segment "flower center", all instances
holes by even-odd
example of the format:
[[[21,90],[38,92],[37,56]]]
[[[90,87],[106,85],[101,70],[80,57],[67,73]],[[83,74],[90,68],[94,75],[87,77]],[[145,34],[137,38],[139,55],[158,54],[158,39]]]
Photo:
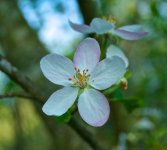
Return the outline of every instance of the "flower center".
[[[103,19],[110,23],[115,24],[117,20],[116,19],[115,17],[111,16],[103,16],[102,19]]]
[[[89,78],[90,74],[88,74],[89,69],[88,71],[88,69],[84,69],[83,72],[80,72],[80,70],[76,68],[74,68],[76,72],[76,74],[72,77],[74,78],[68,78],[68,80],[72,80],[74,85],[75,86],[79,86],[81,88],[85,88],[87,85],[88,76]]]

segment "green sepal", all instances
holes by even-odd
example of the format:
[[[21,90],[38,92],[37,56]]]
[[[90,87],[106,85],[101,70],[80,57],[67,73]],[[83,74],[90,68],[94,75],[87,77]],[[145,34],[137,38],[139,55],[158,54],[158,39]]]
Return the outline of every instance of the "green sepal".
[[[64,114],[60,116],[56,117],[56,122],[59,123],[68,123],[71,119],[74,113],[77,109],[77,101],[75,101],[75,102],[68,111]]]
[[[68,123],[72,117],[71,113],[68,111],[66,113],[58,117],[56,117],[56,122],[59,123]]]
[[[132,76],[132,72],[129,70],[128,69],[125,73],[124,77],[127,79],[128,79]]]

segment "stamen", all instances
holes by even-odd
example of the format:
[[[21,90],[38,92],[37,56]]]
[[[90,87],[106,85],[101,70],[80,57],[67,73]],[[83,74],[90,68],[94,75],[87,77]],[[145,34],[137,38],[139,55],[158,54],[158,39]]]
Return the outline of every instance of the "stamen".
[[[76,74],[72,77],[74,78],[70,78],[67,80],[72,80],[73,81],[73,85],[75,86],[79,86],[81,88],[85,88],[87,85],[87,78],[91,75],[89,74],[88,73],[88,69],[84,69],[81,73],[80,69],[79,69],[75,67],[74,68],[76,72]]]
[[[107,20],[107,17],[106,16],[102,16],[102,19]]]
[[[83,71],[83,75],[86,75],[85,68]]]
[[[103,19],[114,24],[115,24],[117,20],[116,19],[114,16],[103,16],[102,19]]]

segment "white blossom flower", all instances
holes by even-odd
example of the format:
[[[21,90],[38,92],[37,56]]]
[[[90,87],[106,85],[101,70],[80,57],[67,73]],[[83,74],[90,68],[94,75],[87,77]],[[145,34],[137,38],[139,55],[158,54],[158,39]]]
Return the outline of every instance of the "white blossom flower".
[[[121,49],[120,48],[116,46],[111,44],[107,49],[106,56],[106,58],[110,58],[114,56],[117,56],[123,59],[126,65],[126,69],[128,67],[129,63],[128,59]]]
[[[116,46],[111,44],[107,49],[106,56],[106,58],[110,58],[114,56],[118,56],[119,57],[123,59],[121,60],[125,60],[124,61],[127,69],[129,64],[129,63],[128,59],[121,49],[120,48]],[[128,82],[126,78],[124,77],[120,80],[121,82],[123,87],[126,91],[128,88]]]
[[[94,33],[99,34],[111,33],[112,34],[120,37],[127,40],[137,40],[147,35],[149,33],[142,31],[141,32],[142,26],[137,24],[132,25],[128,25],[117,28],[115,28],[115,19],[111,18],[107,19],[95,18],[91,21],[90,25],[83,24],[79,24],[73,23],[73,22],[69,20],[69,23],[72,28],[76,31],[86,34]]]
[[[61,56],[57,54],[50,54],[42,58],[40,64],[43,73],[46,78],[52,82],[56,84],[64,86],[65,87],[53,93],[49,98],[42,108],[43,112],[49,115],[62,116],[74,103],[76,99],[79,112],[84,121],[91,125],[96,127],[101,126],[108,120],[109,115],[110,111],[109,104],[105,96],[97,90],[103,90],[110,87],[122,78],[126,70],[126,64],[123,59],[117,56],[114,56],[110,58],[107,58],[99,62],[100,58],[100,48],[98,43],[95,39],[87,38],[81,42],[78,47],[74,55],[73,62],[69,59],[65,57]]]

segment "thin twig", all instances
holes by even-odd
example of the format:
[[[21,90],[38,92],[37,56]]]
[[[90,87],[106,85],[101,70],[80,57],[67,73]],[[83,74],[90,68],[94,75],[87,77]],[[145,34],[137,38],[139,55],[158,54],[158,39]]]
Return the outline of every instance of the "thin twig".
[[[12,66],[10,62],[6,60],[3,56],[0,55],[0,70],[4,72],[6,74],[14,81],[19,85],[35,100],[41,104],[41,103],[43,104],[44,97],[42,93],[38,89],[32,82],[28,77],[26,77],[15,68],[17,67]],[[98,141],[98,140],[95,135],[94,135],[88,130],[79,124],[76,119],[73,118],[68,125],[72,127],[80,136],[80,137],[88,143],[93,149],[98,150],[106,150],[106,149],[103,145],[99,144],[102,142]]]

